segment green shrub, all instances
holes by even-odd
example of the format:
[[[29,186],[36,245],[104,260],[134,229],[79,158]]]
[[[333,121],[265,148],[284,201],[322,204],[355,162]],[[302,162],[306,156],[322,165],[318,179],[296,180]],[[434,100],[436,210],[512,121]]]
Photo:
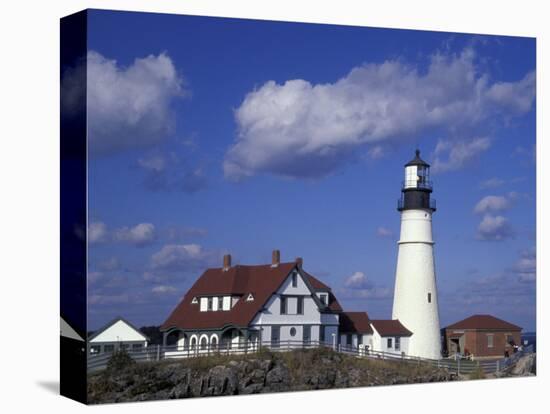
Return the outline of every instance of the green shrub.
[[[124,349],[121,349],[113,353],[113,354],[109,360],[107,366],[107,371],[112,372],[117,372],[123,370],[127,368],[135,365],[136,363]]]

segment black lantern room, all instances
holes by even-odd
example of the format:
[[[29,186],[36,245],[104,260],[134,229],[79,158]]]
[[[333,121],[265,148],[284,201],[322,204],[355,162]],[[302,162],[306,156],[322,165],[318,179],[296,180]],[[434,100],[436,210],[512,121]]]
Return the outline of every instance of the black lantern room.
[[[414,159],[405,164],[405,178],[402,187],[402,195],[398,202],[398,211],[417,209],[424,209],[432,212],[436,210],[435,201],[430,199],[430,195],[432,191],[432,183],[430,180],[430,165],[420,158],[420,152],[417,148]]]

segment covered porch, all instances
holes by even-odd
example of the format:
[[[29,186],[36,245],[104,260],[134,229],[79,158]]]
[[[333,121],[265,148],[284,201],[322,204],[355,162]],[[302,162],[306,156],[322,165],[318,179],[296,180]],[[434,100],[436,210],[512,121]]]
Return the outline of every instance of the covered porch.
[[[207,355],[215,353],[245,353],[255,351],[259,348],[259,335],[257,330],[228,325],[220,330],[204,331],[190,331],[177,328],[173,328],[163,332],[163,348],[167,357],[181,357],[199,355]]]

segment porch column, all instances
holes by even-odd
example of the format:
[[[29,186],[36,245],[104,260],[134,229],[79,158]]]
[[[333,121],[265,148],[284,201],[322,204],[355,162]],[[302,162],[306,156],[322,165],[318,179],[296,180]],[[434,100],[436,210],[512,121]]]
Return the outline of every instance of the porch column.
[[[163,347],[166,347],[167,343],[168,331],[164,331],[163,334]]]

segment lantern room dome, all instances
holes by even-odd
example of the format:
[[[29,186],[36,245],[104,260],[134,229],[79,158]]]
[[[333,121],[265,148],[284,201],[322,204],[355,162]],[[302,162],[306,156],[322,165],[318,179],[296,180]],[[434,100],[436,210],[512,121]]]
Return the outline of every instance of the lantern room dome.
[[[421,166],[430,167],[430,165],[426,162],[420,158],[420,151],[418,148],[415,152],[415,158],[410,161],[406,164],[405,163],[405,167],[410,166]]]

